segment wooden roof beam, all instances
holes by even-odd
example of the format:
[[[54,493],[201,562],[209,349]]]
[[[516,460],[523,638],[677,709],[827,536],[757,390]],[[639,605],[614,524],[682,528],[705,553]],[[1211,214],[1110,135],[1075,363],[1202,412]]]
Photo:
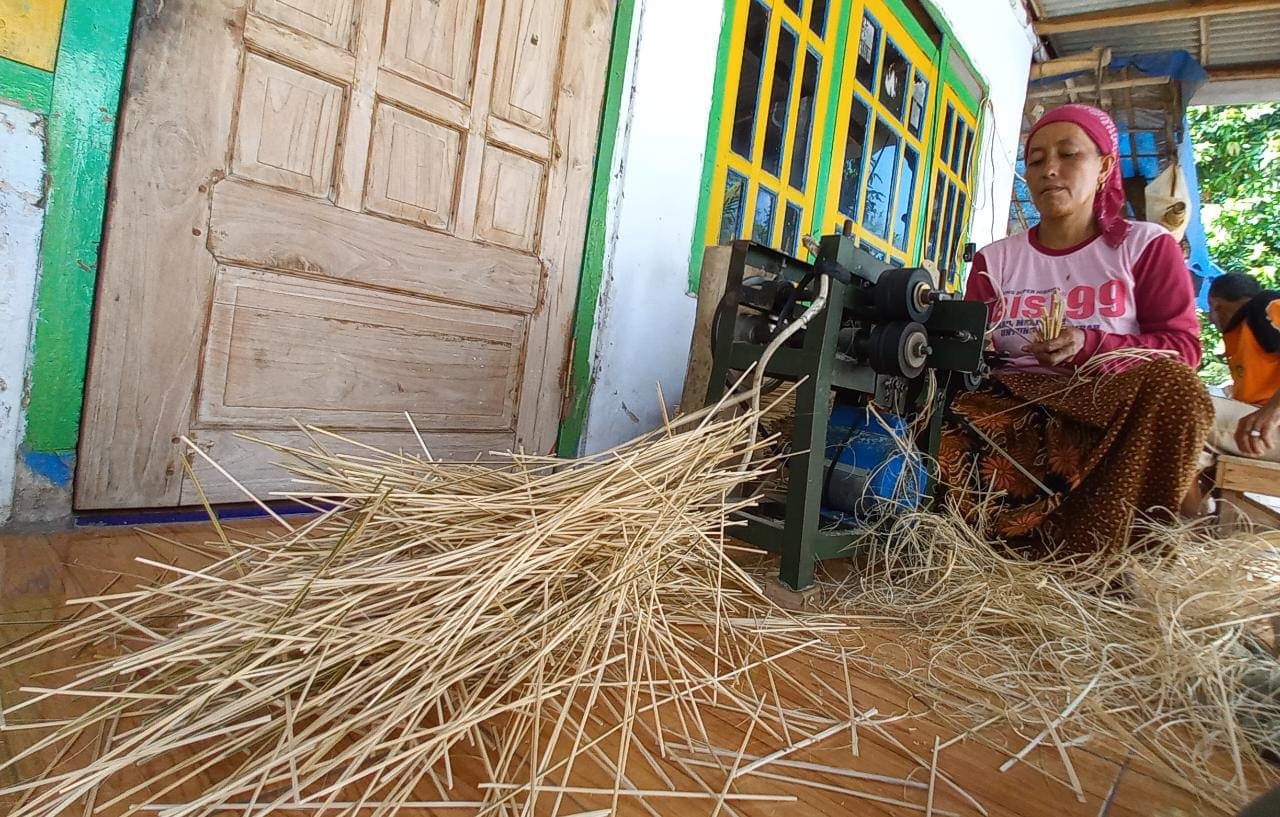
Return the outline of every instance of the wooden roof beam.
[[[1221,15],[1280,10],[1280,0],[1203,0],[1197,3],[1190,0],[1175,0],[1175,2],[1159,2],[1038,20],[1033,24],[1037,35],[1044,36],[1083,31],[1088,31],[1173,20],[1192,20]]]
[[[1280,78],[1280,62],[1274,63],[1253,63],[1214,67],[1206,68],[1210,81],[1225,81],[1259,79],[1271,79]]]

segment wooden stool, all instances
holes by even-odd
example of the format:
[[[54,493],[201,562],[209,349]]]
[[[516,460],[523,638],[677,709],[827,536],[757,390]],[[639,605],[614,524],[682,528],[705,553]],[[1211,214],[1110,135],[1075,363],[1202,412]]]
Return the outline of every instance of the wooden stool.
[[[1270,462],[1227,455],[1219,455],[1216,462],[1215,479],[1217,502],[1218,529],[1224,535],[1239,527],[1253,525],[1266,529],[1280,529],[1280,513],[1245,495],[1249,493],[1270,496],[1280,495],[1280,463]]]

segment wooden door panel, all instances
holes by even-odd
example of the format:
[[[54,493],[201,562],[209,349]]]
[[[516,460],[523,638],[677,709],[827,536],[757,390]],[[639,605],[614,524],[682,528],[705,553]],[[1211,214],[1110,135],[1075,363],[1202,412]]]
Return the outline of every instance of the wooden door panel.
[[[470,107],[452,98],[435,92],[396,73],[383,69],[377,73],[377,97],[405,110],[415,112],[435,121],[455,127],[464,132],[469,129],[471,120]]]
[[[453,221],[457,173],[461,158],[462,132],[382,103],[377,109],[370,152],[369,179],[365,200],[366,210],[400,218],[428,227],[447,230]]]
[[[543,266],[537,258],[467,241],[366,214],[345,211],[317,201],[227,178],[214,186],[209,235],[209,250],[222,263],[322,276],[363,285],[434,297],[443,300],[524,313],[535,310]]]
[[[313,73],[333,80],[345,86],[351,82],[355,67],[355,57],[349,50],[326,43],[270,20],[250,13],[245,19],[243,36],[245,45],[251,46],[258,54],[271,54],[280,61],[296,65],[305,65]]]
[[[354,0],[255,0],[254,10],[258,15],[344,49],[348,48],[351,37]]]
[[[537,232],[543,201],[545,168],[541,162],[489,144],[484,154],[480,180],[480,188],[476,230],[477,237],[524,252],[534,252],[537,245]]]
[[[270,500],[275,492],[297,491],[306,494],[308,486],[287,479],[278,465],[289,459],[286,455],[265,448],[254,440],[305,450],[318,443],[331,453],[358,455],[366,451],[360,444],[384,451],[422,456],[422,447],[411,431],[383,432],[359,432],[359,445],[317,432],[309,434],[301,430],[236,432],[222,429],[193,430],[190,439],[256,497]],[[470,460],[495,452],[510,451],[514,436],[509,432],[498,433],[434,434],[424,433],[423,437],[433,458],[449,460]],[[245,502],[249,497],[200,456],[192,456],[190,465],[200,482],[199,489],[189,480],[184,481],[175,503],[183,505],[201,504],[200,489],[212,503]],[[345,438],[354,434],[338,431]]]
[[[196,423],[252,428],[280,428],[282,417],[350,429],[404,429],[404,410],[412,411],[421,429],[509,429],[512,423],[525,325],[523,316],[462,307],[329,282],[231,267],[218,270],[208,334]]]
[[[381,63],[393,71],[463,102],[469,101],[475,60],[475,31],[480,15],[480,4],[474,0],[390,0],[386,40]]]
[[[236,175],[313,196],[327,197],[332,181],[343,95],[341,86],[255,54],[248,54],[246,60],[237,120],[232,171]]]
[[[170,505],[194,501],[182,474],[182,434],[220,451],[253,475],[255,490],[271,485],[269,454],[230,441],[233,427],[289,436],[296,420],[349,430],[361,440],[404,440],[403,412],[412,412],[425,436],[452,457],[513,445],[546,452],[555,442],[592,171],[612,12],[610,0],[236,0],[181,4],[143,0],[133,47],[104,251],[77,482],[78,508]]]
[[[526,0],[522,3],[508,3],[504,9],[492,104],[493,113],[510,121],[540,133],[548,133],[551,127],[552,111],[559,75],[561,33],[566,5],[565,0]]]
[[[545,164],[550,163],[551,140],[549,136],[528,131],[524,128],[497,118],[491,118],[488,124],[487,139],[490,144],[507,147],[515,151],[540,160]]]

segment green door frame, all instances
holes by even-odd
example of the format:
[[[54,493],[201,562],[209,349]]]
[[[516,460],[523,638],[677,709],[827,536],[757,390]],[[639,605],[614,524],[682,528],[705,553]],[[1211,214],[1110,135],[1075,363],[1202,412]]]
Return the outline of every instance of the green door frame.
[[[605,91],[601,115],[583,258],[580,273],[572,337],[570,375],[557,443],[557,454],[562,457],[573,457],[577,455],[585,427],[592,389],[592,344],[603,272],[606,246],[610,180],[628,60],[636,0],[618,0],[615,11],[614,24]]]
[[[107,191],[134,0],[67,0],[54,72],[48,78],[47,170],[50,188],[46,199],[32,356],[29,365],[24,452],[46,452],[69,458],[77,446],[82,407],[89,335]]]

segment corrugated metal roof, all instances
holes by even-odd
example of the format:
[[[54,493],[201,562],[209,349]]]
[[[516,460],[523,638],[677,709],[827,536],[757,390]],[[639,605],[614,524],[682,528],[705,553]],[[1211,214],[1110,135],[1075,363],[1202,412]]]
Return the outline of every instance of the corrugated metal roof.
[[[1208,60],[1210,65],[1219,66],[1246,64],[1280,59],[1280,10],[1253,14],[1210,18],[1208,25]]]
[[[1055,35],[1049,38],[1059,55],[1085,51],[1096,45],[1104,45],[1112,48],[1115,55],[1126,55],[1173,50],[1185,50],[1197,56],[1199,51],[1199,26],[1197,21],[1178,20],[1135,26],[1129,26],[1092,31],[1084,31]]]
[[[1120,0],[1036,0],[1033,4],[1038,10],[1042,12],[1045,19],[1119,8],[1139,4]]]
[[[1128,55],[1173,50],[1184,50],[1197,57],[1208,69],[1249,64],[1274,64],[1280,62],[1280,11],[1250,11],[1241,13],[1220,13],[1206,18],[1206,38],[1202,41],[1200,20],[1192,18],[1058,34],[1046,38],[1056,57],[1087,50],[1097,45],[1111,47],[1114,53]],[[1149,0],[1028,0],[1040,21],[1083,14],[1150,5]]]

